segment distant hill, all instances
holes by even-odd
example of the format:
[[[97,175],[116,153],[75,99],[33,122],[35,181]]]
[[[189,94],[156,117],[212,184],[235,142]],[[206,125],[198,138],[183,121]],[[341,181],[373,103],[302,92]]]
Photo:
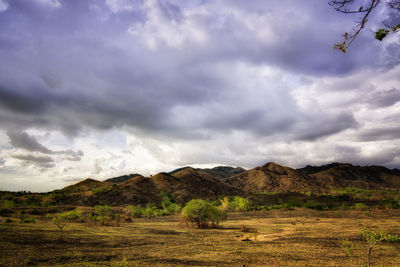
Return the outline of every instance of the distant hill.
[[[172,175],[172,176],[176,178],[182,186],[179,190],[174,192],[181,195],[182,200],[188,200],[199,197],[206,196],[210,197],[215,196],[220,196],[239,195],[243,194],[243,191],[228,184],[208,173],[191,168],[186,168]]]
[[[302,168],[296,170],[306,174],[312,174],[327,170],[332,169],[330,168],[336,167],[341,165],[341,163],[333,163],[329,164],[320,166],[314,166],[308,165]]]
[[[204,172],[214,176],[214,177],[222,179],[225,178],[230,177],[234,175],[239,174],[246,171],[245,169],[241,167],[221,166],[216,166],[218,167],[210,168],[192,168],[193,169],[195,170]],[[183,167],[169,172],[170,176],[185,169],[190,167]]]
[[[197,169],[189,167],[180,168],[169,173],[159,173],[149,177],[144,177],[138,174],[132,174],[111,178],[102,182],[92,179],[87,179],[59,190],[47,193],[43,195],[48,202],[78,205],[87,205],[91,206],[100,204],[117,205],[156,203],[160,203],[163,195],[167,194],[173,197],[180,203],[184,203],[194,198],[216,199],[217,197],[224,196],[246,195],[252,192],[301,193],[310,191],[314,193],[329,193],[331,189],[350,187],[354,187],[366,189],[381,189],[400,190],[400,170],[391,170],[381,166],[356,166],[346,163],[336,163],[320,166],[307,166],[298,170],[271,162],[264,165],[248,170],[240,168],[221,166],[209,169]]]
[[[134,177],[139,176],[143,176],[139,174],[128,174],[130,175],[125,175],[112,178],[111,178],[104,180],[104,182],[119,183],[125,182],[126,181]]]
[[[66,196],[63,202],[69,204],[90,205],[105,204],[116,205],[137,204],[156,203],[161,201],[160,197],[163,192],[175,197],[177,201],[183,203],[195,198],[215,198],[219,196],[242,195],[243,191],[232,186],[205,172],[188,167],[172,174],[166,173],[161,173],[148,177],[144,177],[140,175],[129,175],[108,179],[104,182],[88,179],[60,190]],[[118,181],[113,183],[109,181]]]
[[[393,188],[400,188],[400,171],[396,169],[391,170],[381,166],[356,166],[346,163],[337,163],[316,167],[308,167],[308,172],[310,172],[310,176],[316,179],[328,187],[334,188],[353,187],[368,189]],[[299,170],[304,172],[304,168]]]
[[[323,184],[307,175],[294,169],[276,164],[276,163],[271,162],[259,167],[254,168],[234,176],[222,180],[228,183],[247,192],[278,192],[282,193],[287,192],[305,192],[309,191],[316,192],[323,192],[329,190]]]
[[[381,166],[356,166],[346,163],[336,163],[320,166],[308,166],[296,170],[291,168],[279,165],[275,163],[268,163],[263,166],[255,168],[234,176],[224,179],[224,181],[247,192],[255,191],[284,192],[302,192],[311,191],[316,193],[327,192],[331,189],[337,188],[354,187],[368,189],[400,188],[400,171],[396,169],[391,170]]]

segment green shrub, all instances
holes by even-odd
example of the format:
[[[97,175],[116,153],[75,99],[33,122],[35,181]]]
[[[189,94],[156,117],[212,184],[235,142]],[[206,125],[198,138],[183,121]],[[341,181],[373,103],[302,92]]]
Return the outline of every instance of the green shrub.
[[[134,209],[132,211],[132,215],[137,218],[142,217],[144,214],[144,210],[140,207],[134,207]]]
[[[134,218],[138,218],[142,217],[144,212],[142,208],[139,206],[137,206],[129,205],[125,207],[124,211],[127,213],[131,216],[136,217]]]
[[[235,196],[229,203],[229,208],[230,210],[241,211],[248,211],[250,208],[250,201],[247,199],[239,196]]]
[[[15,206],[16,206],[14,201],[12,200],[4,200],[3,203],[3,207],[6,208],[15,208]]]
[[[368,206],[362,203],[355,203],[353,207],[355,208],[353,209],[360,210],[368,210],[369,208]]]
[[[309,203],[305,203],[304,206],[305,208],[319,210],[321,211],[325,209],[323,208],[325,208],[323,204],[319,203],[307,202]]]
[[[99,216],[111,215],[112,211],[111,207],[107,205],[97,205],[93,208],[95,208],[95,214],[97,214]]]
[[[20,221],[22,223],[35,223],[36,221],[36,219],[34,218],[25,218]]]
[[[144,209],[143,214],[144,216],[148,218],[161,216],[162,214],[162,210],[158,209],[157,206],[153,205],[149,205]]]
[[[399,209],[400,207],[400,201],[398,201],[398,202],[393,199],[392,199],[388,201],[388,206],[392,209]]]
[[[209,227],[211,222],[211,226],[218,226],[220,221],[225,220],[227,217],[226,212],[213,205],[206,201],[201,199],[193,199],[187,203],[185,207],[183,208],[181,213],[182,217],[186,220],[187,224],[192,224],[200,228],[204,228]]]

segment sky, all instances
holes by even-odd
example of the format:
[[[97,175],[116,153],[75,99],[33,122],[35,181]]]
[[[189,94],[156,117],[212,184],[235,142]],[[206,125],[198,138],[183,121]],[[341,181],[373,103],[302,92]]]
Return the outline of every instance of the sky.
[[[26,190],[42,192],[60,188],[86,178],[102,179],[132,173],[150,175],[184,166],[207,167],[226,165],[253,168],[271,161],[294,168],[338,162],[347,162],[359,165],[381,165],[391,168],[400,168],[400,34],[392,34],[381,42],[375,40],[373,32],[382,26],[381,21],[398,22],[399,17],[383,5],[372,14],[365,28],[346,54],[333,50],[333,44],[342,41],[342,34],[352,29],[358,17],[336,12],[326,1],[316,0],[299,1],[295,0],[189,0],[0,0],[0,190]]]

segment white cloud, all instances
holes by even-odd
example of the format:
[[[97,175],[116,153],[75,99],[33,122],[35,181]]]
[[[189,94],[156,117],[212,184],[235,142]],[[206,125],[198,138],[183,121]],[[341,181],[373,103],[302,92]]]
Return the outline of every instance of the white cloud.
[[[161,45],[173,48],[180,48],[185,44],[190,44],[205,45],[207,41],[207,34],[201,22],[202,20],[207,19],[208,14],[196,12],[192,10],[181,10],[176,6],[167,3],[163,4],[156,0],[150,0],[145,2],[143,9],[147,16],[147,20],[143,23],[137,23],[133,25],[128,29],[128,33],[142,40],[142,41],[150,50],[156,50]]]
[[[8,3],[3,0],[0,0],[0,12],[3,12],[7,10],[8,8]]]
[[[60,1],[58,0],[34,0],[37,2],[43,5],[46,5],[50,6],[54,8],[58,8],[62,7],[62,5]]]
[[[105,2],[106,4],[110,9],[113,13],[117,13],[123,11],[132,11],[136,9],[140,8],[140,1],[136,0],[106,0]]]

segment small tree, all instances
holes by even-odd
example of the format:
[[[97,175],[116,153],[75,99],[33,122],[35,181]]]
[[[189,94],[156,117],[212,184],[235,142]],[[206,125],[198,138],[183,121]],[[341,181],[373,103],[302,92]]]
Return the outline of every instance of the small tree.
[[[201,199],[194,199],[189,201],[186,205],[182,210],[181,214],[187,223],[195,224],[199,228],[204,228],[208,226],[210,221],[213,227],[219,227],[219,222],[227,218],[226,212],[223,211],[217,207],[206,201]]]
[[[368,267],[370,267],[370,262],[371,254],[372,250],[377,243],[381,241],[386,241],[392,243],[400,243],[400,237],[397,235],[387,234],[385,231],[381,230],[378,232],[373,231],[366,228],[361,233],[366,242],[369,244],[368,253],[367,263]]]
[[[207,209],[208,203],[205,201],[201,199],[194,199],[190,201],[186,204],[186,205],[182,210],[181,215],[185,218],[187,222],[195,223],[199,229],[204,227],[207,220]]]
[[[56,214],[52,219],[53,224],[54,224],[58,227],[60,232],[62,232],[66,224],[80,217],[81,213],[81,211],[74,210],[72,211],[61,213]]]
[[[222,208],[211,205],[210,204],[207,208],[207,216],[210,221],[211,221],[212,225],[212,226],[219,227],[219,222],[220,222],[227,219],[227,214]]]

